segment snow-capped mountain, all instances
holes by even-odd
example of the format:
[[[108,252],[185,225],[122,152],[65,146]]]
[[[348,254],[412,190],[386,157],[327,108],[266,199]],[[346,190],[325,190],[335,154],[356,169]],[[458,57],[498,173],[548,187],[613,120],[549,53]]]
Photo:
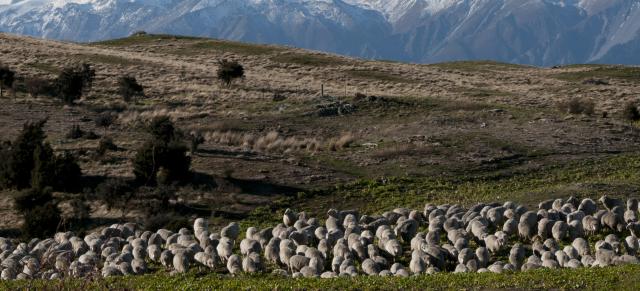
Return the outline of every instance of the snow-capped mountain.
[[[434,62],[467,59],[489,59],[508,62],[541,65],[594,62],[640,64],[640,1],[636,0],[0,0],[0,31],[64,40],[91,41],[127,36],[136,31],[203,36],[262,43],[283,44],[362,57],[419,62]]]

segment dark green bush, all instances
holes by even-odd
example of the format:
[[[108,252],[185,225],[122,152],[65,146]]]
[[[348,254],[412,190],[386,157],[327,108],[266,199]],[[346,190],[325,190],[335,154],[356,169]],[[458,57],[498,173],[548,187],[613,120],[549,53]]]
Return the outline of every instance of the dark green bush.
[[[52,191],[50,187],[42,189],[36,189],[32,188],[24,190],[20,192],[14,197],[14,201],[16,209],[21,212],[25,212],[30,210],[37,206],[44,205],[52,201],[53,199],[52,195]]]
[[[636,121],[640,120],[640,111],[637,106],[638,105],[634,102],[628,102],[623,109],[623,115],[624,119],[631,121]]]
[[[34,152],[38,146],[42,146],[45,138],[43,127],[47,120],[43,120],[35,123],[28,122],[24,125],[22,131],[12,143],[5,143],[4,149],[6,157],[0,161],[0,188],[16,188],[19,190],[29,188],[31,184],[31,173],[34,167]]]
[[[0,65],[0,97],[3,97],[3,89],[6,88],[12,88],[15,78],[15,72],[9,69],[8,67]]]
[[[153,120],[150,125],[148,130],[152,136],[137,152],[133,159],[134,173],[138,182],[147,185],[154,185],[160,182],[161,184],[186,181],[191,175],[189,168],[190,168],[191,159],[186,154],[187,148],[181,140],[182,134],[176,130],[171,120],[167,117],[158,117]]]
[[[94,192],[96,198],[102,201],[106,204],[109,209],[119,208],[124,209],[127,203],[133,196],[135,191],[133,187],[127,181],[120,179],[109,179],[97,186]]]
[[[43,205],[36,206],[24,212],[24,216],[25,222],[22,228],[22,235],[28,238],[43,238],[50,237],[55,234],[60,225],[61,219],[60,211],[54,203],[50,202]]]
[[[85,90],[91,89],[95,74],[95,70],[88,64],[83,64],[77,67],[64,68],[56,80],[56,89],[58,97],[68,104],[72,104],[77,100],[81,98]]]
[[[229,86],[233,80],[244,77],[244,70],[243,66],[236,61],[221,60],[218,62],[219,66],[217,72],[217,78],[221,81],[227,86]]]
[[[41,189],[50,186],[57,190],[66,191],[78,187],[81,174],[80,168],[73,156],[66,154],[57,157],[48,143],[44,142],[45,136],[43,129],[46,120],[34,123],[25,123],[23,129],[14,142],[4,142],[0,150],[0,188],[15,188],[20,190],[32,187]]]

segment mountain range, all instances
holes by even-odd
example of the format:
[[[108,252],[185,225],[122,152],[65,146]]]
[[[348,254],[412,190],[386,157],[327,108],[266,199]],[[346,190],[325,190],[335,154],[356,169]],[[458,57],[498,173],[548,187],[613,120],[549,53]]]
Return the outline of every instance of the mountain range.
[[[584,63],[640,64],[640,1],[636,0],[0,0],[0,31],[53,39],[87,42],[128,36],[135,31],[220,38],[256,43],[280,44],[365,58],[394,60],[421,63],[480,59],[543,66]]]

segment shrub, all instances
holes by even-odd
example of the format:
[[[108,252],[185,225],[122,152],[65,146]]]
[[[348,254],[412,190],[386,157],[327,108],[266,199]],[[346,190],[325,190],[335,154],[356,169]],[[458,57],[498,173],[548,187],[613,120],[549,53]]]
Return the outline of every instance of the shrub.
[[[123,76],[119,78],[118,82],[119,90],[118,88],[119,93],[123,98],[125,102],[130,102],[132,97],[140,96],[144,96],[144,89],[137,81],[135,77],[127,76]]]
[[[219,65],[217,72],[217,78],[221,81],[227,86],[229,86],[233,80],[244,77],[244,70],[243,66],[236,61],[220,60]]]
[[[56,156],[53,171],[53,173],[49,173],[50,176],[54,177],[54,182],[50,185],[55,189],[65,191],[78,191],[80,186],[79,182],[82,176],[81,168],[80,168],[74,155],[68,153],[64,153],[64,154]]]
[[[11,88],[13,87],[13,83],[15,79],[15,72],[9,69],[8,67],[4,66],[0,66],[0,97],[3,97],[3,88]]]
[[[180,141],[173,141],[165,144],[160,142],[148,141],[138,150],[133,160],[134,168],[134,173],[138,182],[152,185],[158,183],[164,184],[175,181],[185,181],[190,175],[190,167],[191,159],[186,154],[187,149]]]
[[[42,238],[49,237],[56,233],[61,221],[60,211],[54,203],[50,202],[44,205],[38,205],[31,209],[24,212],[24,217],[25,221],[22,229],[22,233],[25,237],[32,238]]]
[[[24,190],[18,193],[14,198],[15,207],[17,211],[24,212],[30,210],[39,205],[45,205],[53,200],[52,192],[51,188],[48,187],[43,189],[36,189],[32,188]]]
[[[89,64],[83,64],[77,67],[64,68],[56,80],[56,88],[59,99],[60,97],[66,104],[73,104],[76,100],[81,98],[84,92],[92,87],[93,80],[95,76],[95,70],[92,69]]]
[[[191,153],[193,153],[197,152],[199,146],[205,142],[205,139],[203,135],[199,132],[192,132],[190,135],[190,149]]]
[[[164,183],[184,181],[190,177],[190,167],[191,159],[186,155],[187,147],[180,140],[181,134],[175,130],[173,123],[168,117],[157,117],[151,123],[149,128],[152,138],[143,144],[133,159],[134,173],[138,182],[145,184],[149,184]]]
[[[99,156],[103,156],[107,151],[113,151],[118,149],[118,148],[115,144],[111,138],[107,137],[100,139],[96,151]]]
[[[15,188],[19,190],[31,187],[41,189],[45,187],[50,186],[57,190],[68,190],[78,185],[78,181],[81,176],[81,171],[74,157],[66,154],[61,156],[56,156],[49,144],[44,142],[45,136],[43,129],[42,129],[46,120],[35,123],[26,123],[22,131],[13,143],[7,142],[1,147],[0,152],[2,158],[0,161],[0,188]]]
[[[30,94],[32,97],[36,98],[42,95],[52,95],[53,90],[49,80],[38,78],[31,78],[26,80],[25,80],[24,84],[26,92]]]
[[[636,121],[640,120],[640,112],[635,102],[628,102],[623,109],[623,115],[624,119],[631,121]]]
[[[43,129],[46,119],[35,123],[28,122],[23,126],[23,130],[18,136],[13,143],[8,143],[5,147],[7,158],[0,160],[2,172],[0,172],[0,187],[5,188],[15,187],[19,190],[24,189],[29,187],[31,183],[31,173],[34,167],[34,152],[38,146],[42,146],[45,136]]]
[[[70,139],[77,139],[82,138],[85,134],[85,132],[81,129],[79,125],[73,125],[67,133],[66,132],[65,138]]]
[[[566,102],[561,102],[558,106],[560,110],[566,113],[573,114],[580,114],[591,115],[594,113],[595,105],[593,101],[588,99],[581,99],[576,97]]]
[[[113,124],[115,120],[115,116],[109,112],[103,112],[94,119],[95,125],[98,127],[102,127],[104,130],[106,135],[106,130]]]
[[[154,140],[157,140],[162,142],[167,143],[176,138],[176,132],[174,124],[168,116],[160,116],[153,119],[150,123],[148,127],[148,131],[152,136]]]
[[[132,198],[134,194],[134,190],[129,183],[121,179],[109,179],[97,186],[94,192],[97,198],[105,203],[109,209],[117,208],[121,208],[124,214],[127,202]]]

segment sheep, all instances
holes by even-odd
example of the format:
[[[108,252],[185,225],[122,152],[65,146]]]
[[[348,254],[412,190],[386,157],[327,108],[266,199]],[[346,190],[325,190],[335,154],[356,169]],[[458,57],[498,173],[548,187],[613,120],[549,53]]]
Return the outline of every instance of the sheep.
[[[597,204],[592,199],[588,198],[585,199],[583,199],[578,207],[578,210],[584,212],[586,216],[587,215],[594,215],[597,210]]]
[[[234,242],[231,238],[224,236],[223,236],[218,243],[216,247],[217,254],[223,259],[223,262],[229,258],[232,254],[232,250],[233,248]]]
[[[298,272],[304,267],[308,265],[311,259],[304,256],[298,255],[293,255],[289,260],[289,269],[293,272]]]
[[[607,195],[603,195],[599,200],[607,210],[612,211],[613,208],[617,206],[625,207],[626,206],[624,202],[622,200],[615,198],[608,197]]]
[[[377,275],[380,271],[379,266],[373,260],[368,258],[369,259],[365,259],[362,263],[362,269],[365,274],[370,275]]]
[[[175,253],[173,257],[173,267],[176,272],[181,273],[186,273],[189,269],[189,259],[186,253],[182,251],[178,251],[180,252]]]
[[[238,223],[234,222],[232,222],[221,230],[220,234],[222,238],[228,238],[234,241],[236,240],[240,232],[240,228]]]
[[[229,257],[226,265],[229,273],[234,276],[240,274],[242,271],[242,261],[239,255],[234,254],[230,256]]]
[[[484,241],[487,249],[488,249],[488,251],[494,254],[500,251],[506,245],[506,241],[502,238],[498,238],[498,237],[494,235],[490,235],[486,237],[485,237]]]
[[[552,235],[555,240],[560,241],[564,240],[567,235],[567,231],[568,227],[566,223],[563,221],[557,221],[553,224],[552,229]]]

